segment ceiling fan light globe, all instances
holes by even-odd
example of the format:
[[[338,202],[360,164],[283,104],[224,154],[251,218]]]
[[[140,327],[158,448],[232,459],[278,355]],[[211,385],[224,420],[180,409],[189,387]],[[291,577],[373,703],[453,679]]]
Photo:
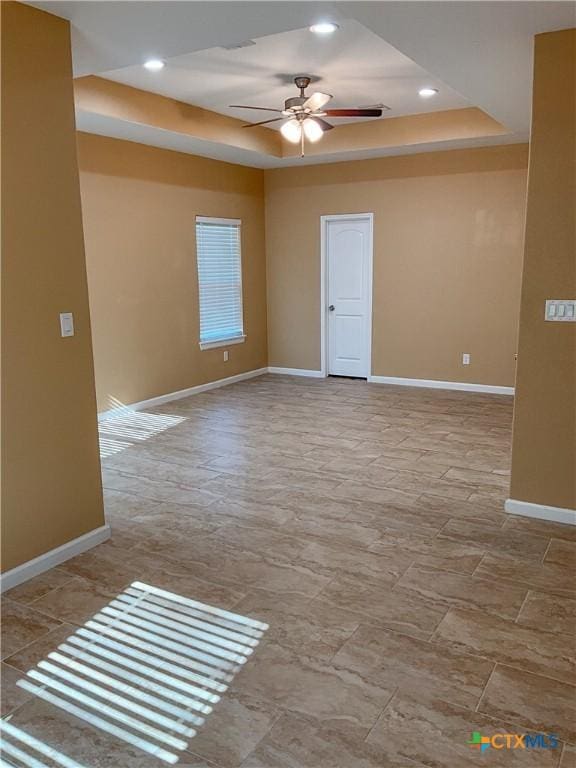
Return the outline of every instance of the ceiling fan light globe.
[[[306,119],[303,124],[303,128],[305,136],[310,142],[314,143],[318,141],[322,138],[323,132],[322,128],[315,120],[311,119]]]
[[[281,127],[280,131],[283,137],[288,141],[295,144],[300,142],[302,133],[302,128],[299,122],[295,119],[291,119],[284,123]]]

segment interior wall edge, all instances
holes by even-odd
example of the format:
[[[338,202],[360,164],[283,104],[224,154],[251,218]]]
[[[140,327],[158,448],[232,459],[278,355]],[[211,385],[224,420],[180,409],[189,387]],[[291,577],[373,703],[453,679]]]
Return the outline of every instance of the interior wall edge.
[[[537,35],[534,44],[531,139],[520,311],[516,394],[513,423],[511,477],[511,497],[537,504],[571,509],[576,507],[576,322],[551,322],[545,319],[546,300],[555,298],[566,299],[576,297],[576,27]]]
[[[70,22],[20,2],[1,2],[2,198],[2,569],[8,571],[104,524],[104,515],[98,439],[93,355],[75,133]],[[63,339],[58,316],[65,312],[73,313],[74,334]]]

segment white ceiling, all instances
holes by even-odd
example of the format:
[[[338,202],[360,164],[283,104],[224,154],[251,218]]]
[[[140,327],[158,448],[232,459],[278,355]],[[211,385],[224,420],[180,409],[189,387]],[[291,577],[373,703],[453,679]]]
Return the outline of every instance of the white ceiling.
[[[505,141],[525,141],[529,135],[533,36],[538,33],[576,26],[576,2],[505,0],[464,0],[399,2],[395,0],[364,2],[245,2],[241,0],[234,2],[187,2],[126,0],[103,2],[79,0],[42,0],[31,4],[72,21],[74,66],[76,75],[108,73],[121,68],[137,66],[152,56],[190,60],[197,51],[205,71],[215,63],[213,48],[252,39],[264,48],[267,36],[304,29],[317,20],[333,19],[347,32],[349,19],[359,23],[373,35],[397,50],[454,93],[471,105],[478,106],[510,129]],[[282,46],[263,80],[245,70],[240,79],[246,88],[251,78],[255,89],[244,97],[252,104],[285,92],[273,81],[276,73],[292,74],[300,68],[300,57],[295,57],[294,65]],[[352,88],[352,78],[345,87],[341,77],[333,90],[339,100],[354,96],[352,105],[363,101]],[[341,69],[337,57],[333,57],[328,76],[320,70],[321,54],[313,54],[319,57],[313,73],[330,79]],[[218,97],[224,102],[218,111],[225,111],[230,86],[219,80]],[[197,82],[193,86],[210,98],[217,78],[211,72],[209,89]],[[218,148],[191,146],[193,153],[217,157]],[[355,56],[353,77],[360,68],[368,67],[363,50]],[[145,141],[162,147],[168,138],[159,131]],[[367,101],[389,101],[376,85]],[[225,158],[256,165],[243,156]],[[267,63],[256,59],[257,70]],[[235,54],[248,53],[254,49],[241,49]],[[287,160],[276,160],[277,165],[287,164]],[[384,150],[379,154],[391,154],[394,150]],[[179,87],[187,87],[181,79]],[[441,147],[450,148],[450,141]]]
[[[100,73],[140,63],[154,56],[168,58],[221,45],[233,44],[243,40],[308,26],[320,18],[328,17],[338,21],[342,17],[333,3],[311,0],[304,2],[220,0],[46,0],[32,0],[30,4],[71,21],[72,27],[74,76]]]
[[[576,2],[547,0],[536,2],[497,0],[471,2],[343,2],[339,7],[343,13],[348,13],[469,99],[473,103],[523,138],[529,135],[531,110],[533,37],[537,34],[576,26]]]
[[[348,20],[330,37],[315,36],[308,28],[279,33],[255,39],[254,45],[234,50],[218,47],[168,59],[165,68],[158,72],[150,72],[139,65],[103,73],[102,77],[251,122],[273,118],[278,115],[248,110],[231,109],[228,105],[235,103],[282,108],[285,99],[300,94],[293,82],[295,74],[309,74],[315,77],[307,93],[319,90],[332,94],[334,98],[328,107],[355,107],[383,103],[391,108],[383,116],[396,116],[470,106],[468,101],[355,20]],[[417,91],[424,86],[436,88],[440,91],[434,98],[422,99]],[[340,124],[357,120],[337,119],[332,122]],[[270,128],[280,128],[280,122],[272,124]]]

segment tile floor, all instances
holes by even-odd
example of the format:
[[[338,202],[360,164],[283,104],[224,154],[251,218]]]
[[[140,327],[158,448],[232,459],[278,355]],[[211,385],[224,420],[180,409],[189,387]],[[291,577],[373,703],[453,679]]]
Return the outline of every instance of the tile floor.
[[[103,466],[106,512],[113,531],[112,540],[7,593],[3,608],[3,708],[6,742],[5,764],[101,768],[143,768],[170,764],[142,749],[156,734],[138,715],[145,701],[157,714],[153,728],[175,702],[185,702],[186,679],[199,680],[193,705],[176,718],[179,734],[215,685],[222,695],[193,737],[179,737],[174,752],[180,766],[232,768],[464,768],[468,766],[576,767],[576,673],[574,664],[576,528],[505,515],[512,403],[508,397],[390,387],[343,379],[316,380],[266,376],[102,424]],[[473,733],[555,733],[561,741],[556,749],[476,750],[467,743]],[[224,661],[229,648],[245,648],[247,627],[266,625],[245,664]],[[156,589],[157,605],[127,614],[140,590],[136,582]],[[69,672],[80,643],[100,653]],[[139,670],[157,678],[136,677],[128,688],[122,683]],[[120,615],[125,635],[105,635],[117,628]]]

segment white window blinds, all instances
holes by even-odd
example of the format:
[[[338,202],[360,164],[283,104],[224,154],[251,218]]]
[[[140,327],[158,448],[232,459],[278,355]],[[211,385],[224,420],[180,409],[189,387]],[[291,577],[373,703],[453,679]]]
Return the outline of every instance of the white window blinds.
[[[241,222],[238,220],[197,217],[196,224],[197,257],[199,290],[200,324],[200,346],[222,341],[243,339],[242,285],[241,278]]]

